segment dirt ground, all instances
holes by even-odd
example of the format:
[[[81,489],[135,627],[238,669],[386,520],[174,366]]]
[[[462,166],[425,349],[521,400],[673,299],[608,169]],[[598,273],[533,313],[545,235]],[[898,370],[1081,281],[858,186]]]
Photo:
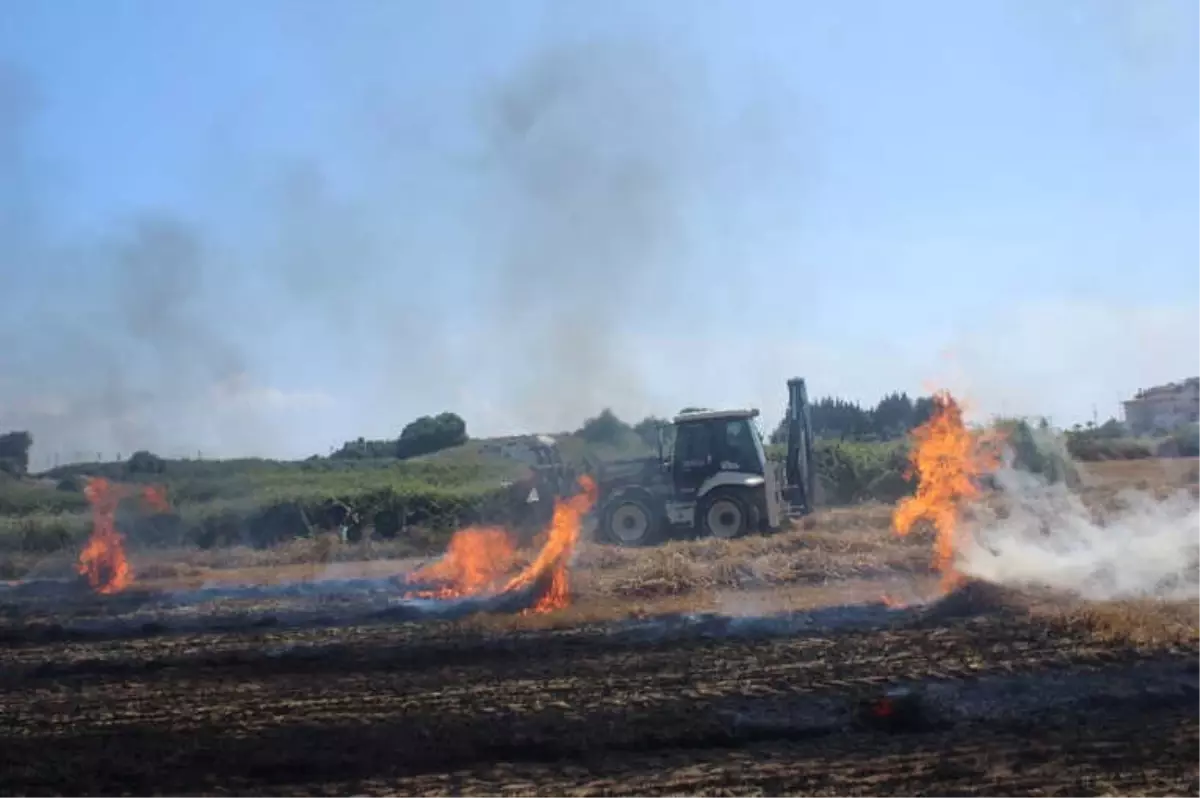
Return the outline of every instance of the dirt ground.
[[[219,633],[14,645],[0,653],[0,787],[5,794],[741,794],[1195,794],[1197,790],[1197,648],[1194,637],[1140,644],[1108,639],[1079,624],[998,611],[877,629],[754,637],[687,635],[611,637],[595,626],[553,631],[483,631],[468,624],[416,624],[236,634]],[[855,723],[855,707],[897,684],[932,690],[954,684],[967,691],[929,711],[926,728],[890,730]],[[1095,682],[1076,698],[1064,694],[1063,679]]]
[[[1096,604],[973,586],[944,599],[867,624],[825,623],[812,608],[888,600],[909,603],[933,591],[928,542],[888,534],[888,507],[868,507],[825,512],[794,532],[770,538],[679,543],[641,552],[586,546],[573,575],[574,606],[545,616],[475,616],[453,622],[356,623],[278,629],[270,623],[197,631],[152,627],[137,635],[65,634],[66,610],[50,609],[35,620],[16,605],[0,606],[0,794],[383,794],[500,795],[821,794],[1083,795],[1200,793],[1200,640],[1197,603],[1127,602]],[[1145,479],[1151,487],[1187,487],[1189,467],[1134,466],[1102,464],[1089,488],[1105,502],[1119,486]],[[791,611],[787,632],[739,628],[736,618]],[[163,570],[155,590],[197,578]],[[391,566],[374,563],[363,576],[386,576]],[[695,614],[708,611],[736,617],[710,622]]]

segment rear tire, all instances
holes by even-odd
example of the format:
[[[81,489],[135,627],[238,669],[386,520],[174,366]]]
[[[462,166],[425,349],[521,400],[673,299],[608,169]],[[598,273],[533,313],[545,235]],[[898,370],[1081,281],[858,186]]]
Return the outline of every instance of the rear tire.
[[[704,536],[722,539],[732,539],[743,536],[749,530],[751,523],[751,513],[749,504],[743,496],[732,490],[719,488],[714,490],[703,499],[699,507],[698,518],[700,527]]]
[[[626,494],[612,499],[605,505],[601,517],[601,530],[605,539],[617,545],[631,547],[652,545],[658,542],[662,524],[661,516],[646,497],[636,494]]]

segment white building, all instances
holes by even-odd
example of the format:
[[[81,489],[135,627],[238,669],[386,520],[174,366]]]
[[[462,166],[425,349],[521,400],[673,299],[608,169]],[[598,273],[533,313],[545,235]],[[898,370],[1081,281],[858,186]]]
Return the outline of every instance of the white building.
[[[1200,422],[1200,377],[1193,377],[1180,382],[1157,386],[1139,391],[1133,399],[1123,402],[1126,424],[1134,435],[1145,435],[1169,432],[1184,424]]]

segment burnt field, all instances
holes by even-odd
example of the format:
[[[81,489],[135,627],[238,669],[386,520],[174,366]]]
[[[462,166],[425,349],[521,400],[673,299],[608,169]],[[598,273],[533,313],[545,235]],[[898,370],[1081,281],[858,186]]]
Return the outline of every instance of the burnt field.
[[[938,602],[905,611],[866,605],[745,619],[675,614],[549,626],[540,618],[337,625],[279,629],[262,622],[238,630],[110,635],[23,626],[10,617],[0,664],[0,790],[9,794],[384,794],[887,794],[1193,794],[1197,792],[1197,648],[1191,606],[1033,607],[1021,595],[970,586]],[[891,687],[912,691],[890,708],[880,702]]]
[[[403,575],[413,563],[330,570],[280,566],[282,581],[261,580],[263,566],[146,579],[115,595],[96,595],[77,582],[33,581],[0,590],[0,792],[7,794],[1062,794],[1196,794],[1200,789],[1197,760],[1200,643],[1196,599],[1087,601],[1044,590],[1004,588],[973,580],[939,598],[927,533],[901,538],[890,531],[890,507],[827,510],[785,535],[729,541],[678,542],[640,552],[582,543],[570,571],[570,604],[548,612],[516,615],[497,605],[424,604],[406,599]],[[453,605],[487,612],[447,612]],[[1105,482],[1095,503],[1109,501]]]

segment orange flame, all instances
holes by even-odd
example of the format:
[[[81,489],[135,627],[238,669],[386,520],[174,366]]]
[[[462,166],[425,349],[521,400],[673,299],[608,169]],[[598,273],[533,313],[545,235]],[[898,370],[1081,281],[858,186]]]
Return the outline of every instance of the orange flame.
[[[160,486],[149,485],[142,488],[141,496],[143,504],[148,508],[156,512],[163,513],[169,511],[169,504],[167,500],[165,490]]]
[[[440,585],[436,589],[412,591],[406,595],[413,598],[454,598],[482,593],[497,588],[503,576],[516,564],[516,553],[511,536],[504,530],[492,527],[471,527],[455,533],[448,546],[446,554],[438,561],[414,572],[406,579],[410,583],[432,583]],[[538,613],[547,612],[567,606],[569,599],[568,564],[581,533],[583,517],[595,503],[597,496],[595,481],[585,475],[578,480],[583,492],[564,500],[556,500],[553,517],[542,547],[533,561],[499,588],[498,593],[523,589],[535,584],[546,584],[545,589],[528,611]]]
[[[112,594],[125,589],[133,583],[134,574],[124,551],[122,535],[116,530],[115,517],[121,500],[137,493],[145,506],[161,513],[169,508],[163,488],[155,486],[145,486],[138,491],[132,487],[119,485],[101,477],[92,477],[88,481],[83,492],[92,508],[93,531],[80,555],[76,571],[85,577],[92,588],[102,594]]]
[[[901,500],[893,514],[893,527],[898,534],[906,536],[920,519],[930,521],[935,531],[934,567],[940,572],[943,592],[959,585],[963,577],[955,570],[954,562],[958,544],[958,530],[963,507],[980,496],[977,477],[995,470],[1000,462],[996,433],[970,431],[964,424],[962,406],[946,391],[934,394],[935,409],[930,419],[912,432],[913,446],[909,456],[912,468],[919,480],[915,496]]]
[[[446,553],[441,559],[414,572],[408,578],[409,582],[442,584],[434,590],[416,591],[411,596],[425,598],[449,598],[477,593],[495,585],[503,575],[512,568],[516,554],[512,539],[505,530],[492,527],[471,527],[456,532],[449,542]]]
[[[570,557],[579,540],[583,517],[595,504],[597,497],[596,482],[589,475],[581,475],[578,482],[583,491],[563,501],[556,501],[553,515],[546,542],[535,560],[505,586],[505,591],[520,589],[550,575],[550,582],[548,588],[532,607],[532,612],[540,613],[562,608],[569,604],[569,589],[568,568]]]

